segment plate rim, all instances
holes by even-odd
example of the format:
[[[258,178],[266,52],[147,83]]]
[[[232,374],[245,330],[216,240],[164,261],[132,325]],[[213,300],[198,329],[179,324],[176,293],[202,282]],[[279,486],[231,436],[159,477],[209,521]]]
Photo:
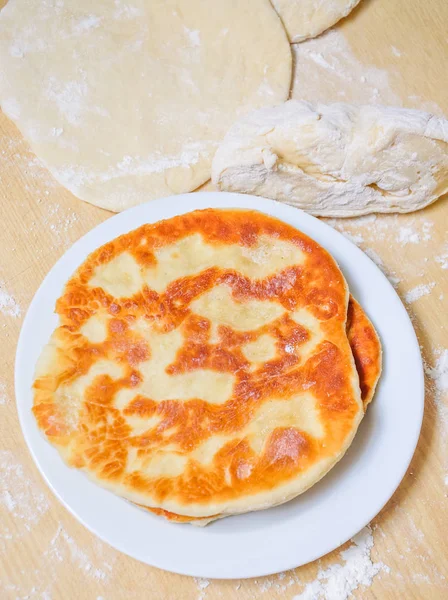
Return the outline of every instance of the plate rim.
[[[397,490],[410,464],[419,440],[424,412],[424,370],[418,340],[410,318],[399,296],[382,271],[363,251],[330,225],[295,207],[269,199],[250,195],[221,192],[193,192],[153,200],[109,217],[82,236],[63,253],[49,271],[35,292],[24,317],[17,345],[14,372],[16,404],[20,425],[26,444],[34,462],[49,488],[65,508],[92,533],[117,550],[148,565],[179,574],[212,579],[240,579],[265,576],[298,567],[313,561],[331,552],[346,542],[367,525],[380,512]],[[29,330],[34,330],[31,320],[35,306],[40,302],[43,291],[56,277],[62,263],[79,254],[75,261],[78,267],[92,251],[107,242],[101,241],[86,251],[80,250],[86,245],[92,244],[95,237],[113,229],[115,224],[125,223],[127,217],[148,211],[143,222],[154,222],[208,207],[213,208],[232,208],[254,210],[271,215],[285,222],[304,220],[310,224],[316,224],[317,229],[330,230],[340,244],[351,249],[355,256],[361,256],[373,266],[384,283],[395,296],[396,304],[401,307],[402,316],[412,340],[418,364],[413,365],[413,375],[416,379],[414,395],[420,397],[419,410],[415,415],[412,440],[408,445],[406,457],[402,459],[402,467],[380,502],[341,537],[337,542],[333,541],[299,562],[293,558],[283,560],[272,568],[266,567],[242,566],[202,570],[200,565],[194,569],[168,565],[154,557],[142,557],[140,552],[136,552],[110,539],[74,509],[55,483],[34,446],[29,428],[30,414],[26,413],[27,408],[21,378]],[[106,236],[110,240],[136,228],[138,224]],[[158,210],[173,214],[153,219],[150,215]],[[165,524],[171,527],[188,527],[192,525]],[[53,294],[51,310],[54,316],[54,301],[58,296]],[[339,266],[339,260],[329,251]],[[297,222],[294,227],[302,229]],[[63,463],[66,470],[73,471]],[[306,235],[314,236],[306,231]],[[346,277],[344,269],[340,267]]]

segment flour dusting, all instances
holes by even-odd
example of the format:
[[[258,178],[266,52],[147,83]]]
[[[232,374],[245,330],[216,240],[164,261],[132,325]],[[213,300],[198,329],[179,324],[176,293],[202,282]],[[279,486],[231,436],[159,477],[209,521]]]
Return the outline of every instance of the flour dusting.
[[[415,244],[419,243],[421,239],[419,233],[409,226],[408,226],[406,227],[402,227],[399,229],[398,240],[401,244],[401,245],[405,245],[409,243]]]
[[[143,12],[141,8],[137,8],[137,7],[127,2],[123,2],[122,0],[113,0],[116,8],[113,14],[113,16],[116,20],[131,19],[142,16]]]
[[[103,581],[107,579],[110,574],[111,566],[106,563],[100,568],[94,567],[87,553],[80,549],[72,537],[71,537],[60,525],[50,543],[49,549],[46,553],[53,561],[64,562],[69,561],[83,571],[83,573],[89,577],[99,581]]]
[[[41,192],[41,188],[45,188],[46,195],[48,195],[50,190],[53,190],[59,187],[56,181],[52,177],[41,161],[31,153],[24,139],[20,137],[14,137],[6,142],[3,146],[0,156],[0,178],[3,174],[10,175],[12,170],[16,170],[24,174],[27,178],[32,180],[39,184],[39,189],[33,189],[33,191],[38,197]],[[10,185],[13,178],[5,176],[2,185],[7,189]],[[57,136],[58,127],[54,129],[53,135]],[[27,183],[24,189],[31,191]]]
[[[6,291],[4,283],[0,283],[0,311],[4,316],[15,317],[19,317],[21,314],[21,309],[19,305],[13,296]]]
[[[320,36],[292,46],[295,67],[292,92],[292,97],[313,102],[329,102],[342,101],[360,103],[402,105],[400,97],[392,91],[388,73],[384,70],[362,64],[356,57],[342,33],[336,30],[330,30]]]
[[[18,462],[11,451],[4,450],[0,452],[0,504],[16,519],[20,519],[23,523],[26,530],[30,530],[31,526],[36,525],[44,514],[48,511],[49,507],[46,497],[32,481],[28,475],[24,470],[24,466]]]
[[[161,173],[170,169],[181,168],[191,168],[209,155],[207,143],[197,143],[185,144],[179,155],[163,155],[160,151],[146,157],[126,155],[114,166],[101,173],[88,172],[85,168],[78,166],[68,166],[52,170],[55,176],[64,186],[73,191],[87,185],[92,185],[99,182],[106,182],[125,177],[148,175],[155,173]]]
[[[431,293],[432,288],[436,285],[432,282],[428,284],[420,284],[415,287],[409,291],[405,295],[405,301],[410,304]]]
[[[194,579],[197,585],[199,592],[200,592],[197,600],[202,600],[205,598],[206,590],[210,584],[210,582],[208,579],[195,577]]]
[[[79,125],[81,121],[81,116],[87,108],[87,103],[86,99],[88,91],[87,83],[84,81],[66,81],[62,82],[51,76],[48,81],[48,86],[46,92],[47,99],[55,103],[59,111],[67,120],[67,122],[73,125]]]
[[[445,270],[448,269],[448,251],[440,255],[435,257],[435,261],[439,264],[441,268]]]
[[[43,229],[47,238],[47,244],[35,244],[35,252],[38,256],[45,253],[50,249],[61,249],[69,247],[73,242],[71,231],[74,225],[79,222],[79,213],[61,200],[61,188],[45,167],[42,162],[29,151],[24,140],[20,138],[14,138],[5,143],[5,150],[0,152],[0,179],[4,173],[10,173],[14,170],[25,176],[25,190],[32,198],[32,202],[39,206],[39,217],[32,221],[28,220],[24,223],[28,240],[32,245],[34,241],[41,240]],[[2,290],[4,285],[0,280],[0,313],[5,312],[2,303]],[[9,309],[13,308],[13,312],[19,312],[16,316],[20,315],[20,307],[15,308],[9,299]],[[12,178],[10,175],[4,178],[6,190],[9,186],[9,182]],[[55,130],[54,135],[60,135],[61,130]],[[28,208],[29,199],[22,205]],[[11,252],[15,252],[15,248],[11,247]],[[36,213],[27,211],[29,215]]]
[[[0,381],[0,406],[4,406],[8,404],[9,403],[9,399],[7,395],[6,384]]]
[[[79,219],[78,214],[74,211],[72,209],[63,207],[59,204],[52,203],[46,205],[44,209],[43,222],[44,226],[50,230],[57,238],[61,238],[68,233],[71,228]]]
[[[183,149],[180,155],[164,156],[160,153],[155,154],[146,158],[129,156],[124,156],[122,161],[116,164],[117,172],[111,170],[108,176],[104,177],[104,181],[124,174],[129,175],[138,175],[163,172],[168,169],[179,167],[188,167],[198,163],[200,156],[199,152],[195,149]]]
[[[436,359],[433,367],[425,363],[425,372],[433,385],[434,389],[434,394],[433,398],[437,413],[442,440],[445,469],[448,470],[448,462],[446,459],[446,452],[448,436],[448,348],[436,350]],[[448,472],[444,477],[444,483],[448,486]]]
[[[281,572],[275,575],[265,577],[260,580],[255,580],[255,583],[257,583],[259,591],[262,593],[266,593],[272,589],[280,592],[284,592],[292,586],[300,585],[302,583],[295,570],[286,572]]]
[[[351,102],[361,104],[379,104],[415,108],[443,116],[443,111],[436,103],[425,101],[417,95],[409,93],[404,102],[400,95],[394,91],[393,81],[400,81],[400,88],[406,89],[406,83],[396,68],[392,66],[387,70],[364,64],[359,60],[342,33],[337,29],[331,29],[316,38],[292,45],[294,65],[293,83],[291,97],[312,102]],[[391,50],[395,57],[401,56],[400,50],[392,46]]]
[[[380,571],[390,572],[389,568],[381,562],[372,562],[371,553],[374,543],[371,529],[369,525],[352,539],[352,544],[347,550],[340,552],[345,564],[335,564],[324,570],[320,569],[316,580],[308,584],[302,593],[295,596],[293,600],[346,600],[350,598],[353,592],[361,586],[369,587]]]
[[[345,230],[341,230],[341,233],[350,241],[356,245],[360,245],[360,244],[364,243],[364,238],[362,234],[360,233],[353,233]]]
[[[184,31],[186,34],[189,40],[192,47],[198,47],[201,45],[200,32],[199,30],[192,30],[185,26],[184,27]]]
[[[370,215],[351,220],[351,225],[356,227],[363,228],[367,225],[372,237],[378,241],[387,241],[397,243],[401,246],[406,246],[409,244],[423,244],[430,241],[432,236],[432,230],[434,226],[434,222],[427,219],[423,220],[420,215]]]
[[[445,394],[448,390],[448,348],[438,352],[438,356],[434,367],[429,367],[427,366],[425,370],[427,374],[434,382],[437,392],[439,396]]]
[[[379,221],[375,215],[369,215],[361,217],[353,218],[349,222],[342,219],[326,219],[327,223],[336,229],[354,244],[362,248],[367,255],[380,269],[392,285],[396,288],[402,279],[397,276],[395,272],[385,266],[383,261],[379,254],[372,248],[368,246],[368,237],[372,237],[376,240],[380,237],[384,237],[384,232],[379,232],[376,226]]]
[[[102,19],[94,15],[90,15],[82,18],[75,23],[73,27],[73,33],[77,34],[81,34],[86,32],[92,29],[98,28]]]
[[[365,252],[369,257],[376,265],[382,269],[384,265],[383,261],[376,251],[375,251],[371,248],[367,248],[366,247]]]
[[[408,217],[407,225],[399,227],[397,227],[395,235],[395,241],[399,243],[402,247],[408,244],[418,244],[430,241],[432,236],[432,230],[435,223],[427,219],[422,221],[421,217]],[[399,216],[395,215],[398,220]],[[395,221],[394,223],[394,229],[395,227]],[[387,230],[387,227],[383,228]]]
[[[349,239],[358,245],[370,242],[386,242],[387,247],[392,249],[394,244],[398,244],[403,247],[409,245],[426,245],[431,241],[434,222],[428,219],[422,219],[422,215],[418,214],[392,215],[368,215],[347,220],[341,219],[326,219],[326,222],[339,231]],[[444,254],[434,259],[442,264]]]

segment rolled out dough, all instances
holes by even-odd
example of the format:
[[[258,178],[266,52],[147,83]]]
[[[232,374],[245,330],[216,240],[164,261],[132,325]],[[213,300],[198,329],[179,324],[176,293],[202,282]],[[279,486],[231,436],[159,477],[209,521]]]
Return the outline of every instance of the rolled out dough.
[[[309,38],[315,37],[331,27],[341,19],[349,14],[361,0],[272,0],[273,5],[281,18],[286,29],[291,43],[299,42]]]
[[[157,197],[193,190],[210,178],[211,161],[218,143],[234,120],[251,109],[281,102],[288,97],[291,77],[291,54],[284,28],[269,0],[172,0],[44,0],[10,0],[0,14],[0,104],[5,114],[14,121],[57,180],[81,199],[110,210],[119,211]]]

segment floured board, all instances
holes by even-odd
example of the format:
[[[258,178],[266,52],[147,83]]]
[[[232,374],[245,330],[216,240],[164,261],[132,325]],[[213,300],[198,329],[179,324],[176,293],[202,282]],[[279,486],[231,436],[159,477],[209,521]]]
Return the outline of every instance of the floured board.
[[[422,433],[414,460],[398,491],[372,525],[351,543],[316,563],[276,576],[244,581],[217,581],[195,580],[149,568],[115,551],[90,534],[56,500],[37,471],[23,441],[14,406],[13,373],[14,352],[22,319],[33,295],[48,270],[74,241],[110,214],[80,202],[55,183],[30,152],[13,125],[4,116],[0,116],[0,215],[2,226],[0,237],[0,318],[2,371],[0,377],[0,504],[0,563],[0,596],[7,598],[40,597],[121,600],[128,597],[130,589],[137,599],[151,592],[155,600],[163,600],[174,595],[179,600],[274,600],[313,597],[327,599],[338,581],[348,582],[338,598],[348,600],[351,590],[354,598],[392,600],[396,598],[444,600],[448,594],[447,565],[448,548],[446,539],[448,455],[447,382],[448,344],[446,327],[441,316],[447,313],[448,283],[447,199],[442,200],[419,213],[331,222],[371,255],[391,279],[412,315],[427,366],[427,401]],[[296,90],[301,86],[303,98],[310,100],[381,101],[448,114],[446,26],[448,19],[448,4],[443,0],[434,0],[424,3],[417,0],[362,0],[356,11],[329,35],[302,45],[301,74],[296,73]]]

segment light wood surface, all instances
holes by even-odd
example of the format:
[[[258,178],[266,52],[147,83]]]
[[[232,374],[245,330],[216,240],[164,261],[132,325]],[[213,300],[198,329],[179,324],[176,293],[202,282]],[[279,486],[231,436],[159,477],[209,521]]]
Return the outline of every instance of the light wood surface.
[[[39,163],[12,124],[0,113],[0,423],[0,598],[117,600],[122,599],[176,600],[283,599],[290,600],[304,591],[306,584],[315,580],[319,570],[346,562],[339,549],[322,560],[278,576],[242,581],[200,581],[151,568],[123,555],[96,539],[56,501],[34,465],[22,437],[15,407],[13,384],[14,353],[22,319],[35,291],[53,264],[74,241],[111,214],[82,202],[60,187]],[[372,524],[374,544],[370,559],[383,562],[389,569],[382,569],[369,586],[354,590],[354,598],[371,599],[441,600],[448,597],[448,399],[436,385],[438,359],[448,346],[446,325],[448,288],[448,236],[448,205],[446,197],[418,214],[332,221],[332,225],[349,235],[378,262],[394,282],[413,319],[428,372],[426,406],[422,434],[412,463],[397,492]],[[368,102],[372,93],[379,101],[388,102],[392,99],[404,106],[429,108],[448,116],[447,34],[448,24],[448,2],[444,0],[363,0],[353,14],[338,25],[330,49],[324,38],[322,55],[339,53],[339,68],[322,75],[321,88],[308,88],[299,73],[293,95],[310,99],[321,93],[324,100],[353,99]],[[367,82],[358,82],[359,68],[368,74]],[[327,592],[309,598],[339,599]],[[303,59],[307,46],[298,50]]]

